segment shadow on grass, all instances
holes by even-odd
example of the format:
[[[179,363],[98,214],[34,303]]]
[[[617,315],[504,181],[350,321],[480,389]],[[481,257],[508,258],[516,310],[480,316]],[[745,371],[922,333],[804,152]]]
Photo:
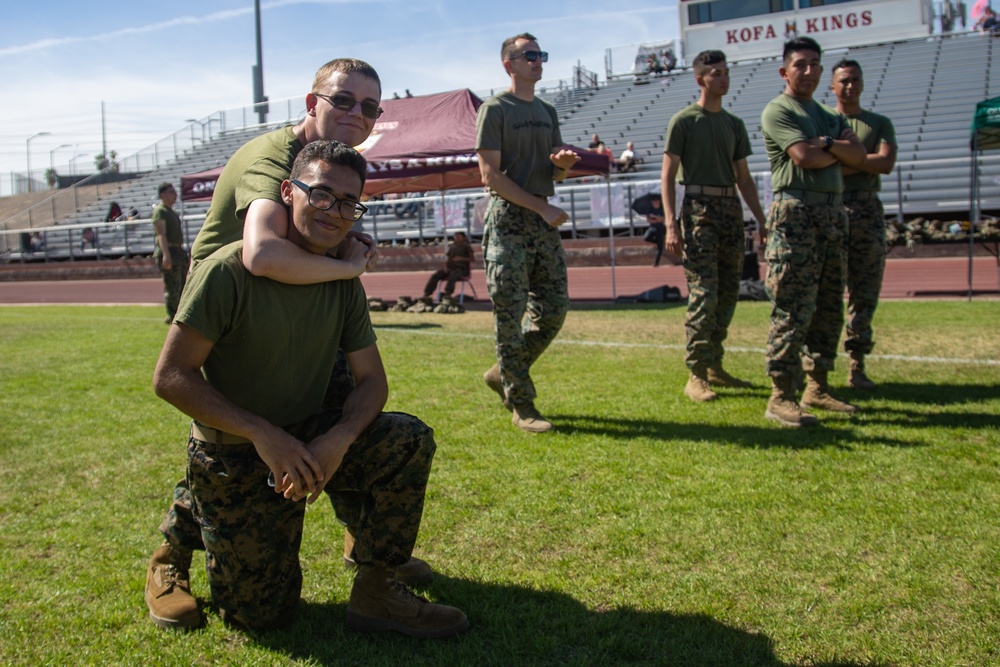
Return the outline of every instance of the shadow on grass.
[[[1000,384],[936,384],[914,383],[880,383],[874,392],[865,392],[853,390],[843,390],[844,395],[855,399],[874,398],[905,403],[936,406],[961,405],[994,401],[1000,396]],[[981,373],[984,369],[968,368],[970,374]]]
[[[589,609],[565,593],[535,590],[510,584],[492,584],[438,576],[432,588],[437,601],[462,607],[470,618],[470,630],[448,640],[416,640],[393,633],[359,635],[345,629],[345,604],[304,604],[297,622],[290,630],[255,637],[258,642],[293,658],[321,665],[476,665],[602,665],[629,664],[707,666],[730,665],[772,667],[787,665],[776,657],[772,640],[763,634],[732,627],[705,615],[648,612],[630,608]],[[844,667],[879,664],[836,661],[825,662],[818,656],[806,664],[829,667]]]
[[[734,425],[730,426],[700,423],[679,423],[659,420],[619,419],[553,414],[547,415],[556,425],[560,434],[588,434],[627,440],[637,438],[648,438],[668,440],[688,440],[763,449],[784,448],[797,450],[833,447],[849,451],[853,443],[874,444],[903,448],[923,445],[883,436],[873,437],[870,433],[859,437],[850,430],[851,421],[849,417],[816,411],[820,425],[803,428],[778,428],[766,426],[763,417],[764,401],[761,405],[761,426]]]
[[[381,323],[373,325],[376,330],[381,329],[398,329],[402,330],[419,329],[438,329],[442,328],[442,325],[429,322],[415,322],[411,324]]]

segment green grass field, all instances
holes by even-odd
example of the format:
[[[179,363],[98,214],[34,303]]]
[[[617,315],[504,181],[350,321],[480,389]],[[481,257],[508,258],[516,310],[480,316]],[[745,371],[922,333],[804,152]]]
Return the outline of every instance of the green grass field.
[[[534,368],[540,410],[557,424],[557,432],[535,436],[516,430],[480,375],[492,363],[491,318],[481,311],[457,315],[373,314],[392,389],[388,408],[414,413],[436,429],[438,448],[417,552],[440,573],[425,595],[465,609],[473,626],[458,638],[436,641],[352,634],[343,627],[350,579],[341,566],[342,532],[325,500],[309,508],[302,554],[305,580],[300,618],[289,630],[256,637],[229,631],[210,608],[198,556],[191,583],[208,610],[205,628],[186,634],[167,633],[150,624],[142,595],[146,567],[173,484],[183,473],[187,418],[153,395],[150,377],[166,330],[161,307],[0,307],[0,564],[0,663],[22,665],[845,665],[982,666],[1000,662],[1000,302],[883,303],[875,322],[879,344],[868,368],[882,389],[870,396],[841,390],[864,409],[854,417],[821,413],[822,426],[796,432],[762,419],[768,391],[762,370],[768,306],[741,303],[731,332],[727,367],[757,383],[755,390],[722,390],[720,401],[698,406],[683,397],[683,307],[588,307],[572,312],[559,339]],[[842,389],[847,375],[841,363],[832,383]]]

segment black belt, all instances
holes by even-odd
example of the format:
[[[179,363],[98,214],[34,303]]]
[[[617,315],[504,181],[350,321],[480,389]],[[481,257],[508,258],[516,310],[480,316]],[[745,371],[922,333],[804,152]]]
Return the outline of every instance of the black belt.
[[[852,201],[871,201],[877,199],[879,193],[875,191],[855,190],[850,191],[845,191],[843,194],[843,199],[845,202]]]
[[[824,193],[795,189],[785,189],[774,193],[774,200],[779,201],[785,199],[795,199],[807,203],[813,203],[835,205],[841,205],[843,196],[839,193]]]
[[[728,197],[732,197],[736,196],[736,188],[733,186],[724,187],[690,184],[692,185],[685,185],[685,195],[690,194],[701,194],[713,196]]]

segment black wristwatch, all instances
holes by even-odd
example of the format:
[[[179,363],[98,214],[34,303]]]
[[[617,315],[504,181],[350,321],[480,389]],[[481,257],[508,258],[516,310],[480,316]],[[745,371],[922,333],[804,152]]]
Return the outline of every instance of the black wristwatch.
[[[834,139],[829,135],[825,135],[825,144],[823,148],[824,151],[829,151],[831,147],[832,147],[834,143]]]

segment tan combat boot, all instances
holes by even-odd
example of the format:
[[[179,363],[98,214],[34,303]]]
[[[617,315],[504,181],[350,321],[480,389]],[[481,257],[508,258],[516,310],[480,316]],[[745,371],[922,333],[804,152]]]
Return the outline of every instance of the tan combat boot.
[[[488,371],[483,374],[483,379],[487,386],[498,394],[504,406],[508,411],[512,411],[513,407],[507,399],[503,385],[498,364],[494,364]]]
[[[750,382],[737,378],[733,376],[723,369],[721,362],[710,367],[707,372],[707,382],[712,385],[729,388],[750,388],[753,386]]]
[[[692,400],[698,402],[708,402],[716,399],[717,395],[710,387],[705,371],[692,371],[684,390],[685,395]]]
[[[790,376],[772,377],[773,389],[769,400],[765,414],[766,419],[776,421],[785,426],[796,428],[804,426],[811,426],[817,424],[818,420],[812,415],[804,411],[795,400],[794,378]]]
[[[190,552],[185,555],[168,544],[164,544],[153,553],[149,564],[145,589],[145,596],[151,619],[157,626],[170,629],[186,629],[196,627],[201,624],[201,616],[196,599],[191,595],[189,582]]]
[[[421,559],[412,556],[407,562],[397,567],[395,573],[396,579],[407,586],[423,588],[428,586],[432,583],[434,576],[433,570],[429,564]],[[357,569],[357,564],[353,559],[352,554],[355,542],[355,538],[348,528],[345,533],[343,562],[346,570],[353,571]]]
[[[521,405],[512,405],[512,423],[519,428],[527,432],[536,433],[547,432],[553,428],[553,424],[541,415],[532,403],[528,403]]]
[[[864,361],[864,355],[859,353],[851,353],[850,358],[849,375],[848,386],[855,389],[870,391],[876,389],[877,385],[866,375]]]
[[[846,413],[855,413],[858,407],[840,400],[831,394],[827,381],[827,371],[815,369],[807,372],[807,384],[801,400],[803,405],[825,409],[830,411]]]
[[[469,625],[466,615],[457,608],[433,603],[414,593],[392,576],[391,569],[383,565],[364,564],[359,566],[347,607],[347,626],[353,630],[366,632],[383,631],[395,631],[416,638],[442,638],[451,636],[467,629]]]

